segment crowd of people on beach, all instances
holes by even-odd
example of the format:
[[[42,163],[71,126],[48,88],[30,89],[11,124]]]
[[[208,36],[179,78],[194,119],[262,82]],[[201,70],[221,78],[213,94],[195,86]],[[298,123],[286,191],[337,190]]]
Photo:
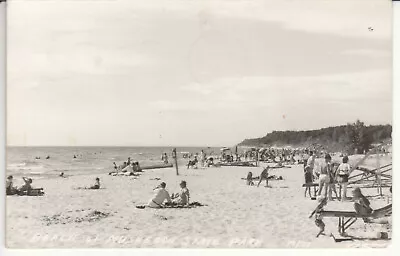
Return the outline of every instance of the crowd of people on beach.
[[[347,193],[348,179],[352,171],[352,169],[350,165],[348,156],[344,156],[342,159],[342,163],[338,164],[332,162],[332,158],[330,154],[327,153],[324,157],[324,162],[317,166],[315,163],[316,156],[313,151],[309,151],[309,158],[304,163],[304,170],[305,184],[312,184],[317,181],[318,185],[318,196],[321,196],[322,192],[324,197],[328,197],[328,200],[332,200],[332,193],[335,193],[336,198],[340,198],[341,201],[346,201],[347,197]],[[308,191],[308,193],[311,198],[311,186],[306,187],[304,197]],[[339,194],[336,189],[336,184],[338,184]]]

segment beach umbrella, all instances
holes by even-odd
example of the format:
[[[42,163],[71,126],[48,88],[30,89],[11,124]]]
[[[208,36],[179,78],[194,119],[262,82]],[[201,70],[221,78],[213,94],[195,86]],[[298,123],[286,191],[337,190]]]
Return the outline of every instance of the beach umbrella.
[[[229,148],[225,147],[224,147],[220,149],[222,150],[220,151],[224,151],[231,150]]]

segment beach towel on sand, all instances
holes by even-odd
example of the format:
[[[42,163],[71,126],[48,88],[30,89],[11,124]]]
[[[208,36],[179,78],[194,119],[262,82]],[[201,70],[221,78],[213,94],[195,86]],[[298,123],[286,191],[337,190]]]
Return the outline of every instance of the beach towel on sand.
[[[175,203],[167,203],[161,206],[163,207],[159,208],[154,208],[152,209],[157,209],[174,208],[193,208],[203,206],[207,206],[198,202],[193,202],[188,205],[179,205]],[[141,209],[148,208],[152,208],[145,205],[136,205],[136,208]]]

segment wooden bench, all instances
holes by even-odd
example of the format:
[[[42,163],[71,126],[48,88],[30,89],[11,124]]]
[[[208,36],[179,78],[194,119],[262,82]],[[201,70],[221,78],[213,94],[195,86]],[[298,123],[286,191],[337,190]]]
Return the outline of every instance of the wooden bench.
[[[346,234],[346,230],[357,221],[358,218],[369,219],[375,219],[384,217],[392,215],[392,203],[386,206],[379,209],[374,210],[371,214],[367,215],[361,215],[353,211],[325,211],[323,210],[316,213],[322,218],[325,217],[338,217],[338,235],[330,235],[334,238],[335,242],[346,241],[344,240],[349,240]]]

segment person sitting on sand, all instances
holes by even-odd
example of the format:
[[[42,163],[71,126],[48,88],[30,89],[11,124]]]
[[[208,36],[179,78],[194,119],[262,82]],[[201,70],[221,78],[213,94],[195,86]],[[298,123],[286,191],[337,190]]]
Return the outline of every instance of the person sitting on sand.
[[[188,170],[189,168],[190,167],[197,168],[197,165],[198,161],[197,156],[194,156],[194,160],[189,160],[187,167]]]
[[[370,202],[369,201],[362,193],[360,188],[358,187],[357,187],[352,191],[354,203],[354,208],[357,213],[361,215],[367,215],[371,214],[373,210],[370,206]]]
[[[265,178],[266,182],[266,187],[268,187],[268,174],[269,166],[267,166],[267,167],[263,169],[262,174],[261,172],[259,182],[257,186],[258,188],[260,184]]]
[[[139,164],[140,163],[136,161],[136,162],[133,163],[133,166],[134,172],[142,172],[142,170]]]
[[[130,163],[130,164],[126,166],[126,167],[121,170],[122,173],[129,173],[134,172],[134,168],[133,167],[134,163]]]
[[[169,194],[168,191],[165,190],[166,186],[166,184],[167,183],[163,182],[153,190],[157,191],[156,192],[151,200],[149,201],[148,206],[148,207],[155,208],[162,208],[163,206],[164,201],[167,200],[168,204],[172,202]]]
[[[187,185],[186,181],[182,180],[180,184],[181,190],[179,193],[173,194],[172,194],[171,198],[175,200],[171,201],[175,204],[180,205],[188,205],[189,203],[190,194],[188,188],[185,186]]]
[[[26,191],[29,194],[32,188],[31,183],[32,185],[33,180],[31,178],[23,177],[21,178],[24,180],[25,184],[21,186],[18,190],[18,193],[22,193]]]
[[[97,177],[95,180],[95,184],[92,186],[88,188],[90,189],[100,189],[100,179]]]
[[[338,177],[337,177],[339,184],[339,196],[341,197],[341,201],[344,202],[346,200],[347,194],[347,188],[349,175],[351,171],[351,167],[349,163],[348,164],[349,159],[348,156],[344,156],[346,157],[343,157],[342,162],[339,166],[337,170],[337,173]],[[342,189],[343,187],[343,194],[341,193]]]
[[[17,189],[13,186],[13,176],[11,175],[7,177],[6,184],[6,195],[13,195],[17,193]]]
[[[206,162],[205,167],[209,167],[214,165],[213,159],[214,161],[213,157],[208,157],[210,158],[207,158]]]
[[[113,161],[114,168],[114,172],[117,173],[118,173],[119,168],[118,167],[116,163],[114,162]]]
[[[246,185],[253,186],[254,184],[253,179],[252,175],[253,176],[252,172],[249,172],[246,179]]]
[[[59,176],[63,178],[65,178],[64,173],[65,172],[61,172]]]
[[[123,162],[123,164],[119,166],[119,169],[122,170],[127,166],[127,162]]]

